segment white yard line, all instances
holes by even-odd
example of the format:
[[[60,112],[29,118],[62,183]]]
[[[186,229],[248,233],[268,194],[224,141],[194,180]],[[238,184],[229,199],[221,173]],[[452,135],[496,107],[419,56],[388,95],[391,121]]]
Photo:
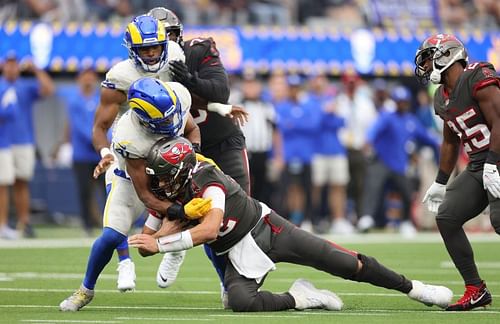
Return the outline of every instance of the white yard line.
[[[439,233],[420,233],[414,238],[408,239],[403,237],[399,234],[389,233],[375,233],[373,234],[355,234],[347,236],[339,236],[327,235],[321,236],[327,239],[341,244],[350,243],[356,244],[369,243],[375,244],[380,243],[397,243],[401,244],[410,243],[442,243],[442,239]],[[73,239],[62,238],[58,239],[30,239],[8,240],[0,239],[0,248],[10,248],[8,249],[25,248],[33,249],[42,248],[67,248],[90,247],[95,239],[91,238],[79,238]],[[471,242],[498,242],[498,235],[494,233],[467,233]]]

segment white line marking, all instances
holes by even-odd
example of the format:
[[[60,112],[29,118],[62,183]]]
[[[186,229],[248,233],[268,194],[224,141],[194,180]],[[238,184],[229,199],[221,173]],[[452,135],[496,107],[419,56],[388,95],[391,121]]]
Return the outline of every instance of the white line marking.
[[[43,320],[37,319],[39,320],[33,319],[26,319],[24,320],[19,320],[22,322],[41,323],[123,323],[120,321],[100,320]]]
[[[117,317],[115,319],[119,320],[123,320],[144,321],[215,321],[215,319],[203,318],[181,318],[177,317],[161,318],[141,317]]]
[[[442,239],[439,233],[418,233],[416,237],[411,239],[405,238],[398,233],[375,233],[371,234],[355,234],[345,237],[341,236],[323,235],[322,237],[340,244],[350,243],[354,244],[375,243],[387,244],[396,243],[402,244],[425,243],[442,243]],[[69,248],[90,247],[95,240],[95,238],[83,238],[67,239],[62,238],[52,239],[30,239],[8,240],[0,240],[0,248],[10,248],[8,249],[25,248],[33,249],[42,248]],[[498,235],[494,233],[466,233],[471,242],[498,242]]]

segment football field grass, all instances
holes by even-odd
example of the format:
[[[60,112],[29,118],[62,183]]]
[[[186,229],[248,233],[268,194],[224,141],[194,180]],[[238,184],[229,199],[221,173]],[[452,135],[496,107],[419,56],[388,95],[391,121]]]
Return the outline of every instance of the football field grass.
[[[134,292],[120,293],[116,290],[117,263],[115,255],[97,283],[95,299],[87,306],[77,313],[64,313],[59,311],[58,304],[80,285],[85,268],[92,239],[80,238],[80,234],[70,234],[53,229],[40,231],[40,240],[0,241],[0,323],[229,323],[444,323],[500,323],[500,239],[491,234],[477,234],[472,238],[476,260],[493,296],[493,305],[485,309],[462,313],[449,313],[435,307],[427,307],[397,292],[345,280],[305,267],[281,263],[268,277],[263,288],[276,292],[285,292],[296,278],[305,278],[311,281],[319,288],[333,290],[344,300],[345,307],[340,313],[318,310],[257,313],[235,313],[221,308],[219,285],[215,273],[200,247],[190,250],[175,285],[168,289],[157,289],[155,279],[160,256],[144,258],[132,251],[137,273],[137,288]],[[456,300],[463,292],[463,282],[451,262],[439,237],[435,234],[423,234],[412,240],[405,240],[395,234],[376,234],[335,239],[344,246],[375,257],[384,264],[412,279],[416,279],[435,284],[444,284],[452,289]]]

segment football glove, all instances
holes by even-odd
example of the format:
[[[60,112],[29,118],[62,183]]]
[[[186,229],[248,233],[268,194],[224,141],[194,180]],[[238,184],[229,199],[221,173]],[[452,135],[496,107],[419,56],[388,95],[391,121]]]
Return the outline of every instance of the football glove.
[[[483,183],[484,189],[488,190],[492,196],[496,198],[500,198],[500,177],[497,166],[494,164],[489,163],[485,163],[484,166],[482,180],[483,178]]]
[[[190,73],[187,66],[184,62],[177,60],[169,62],[170,68],[170,70],[172,74],[173,81],[179,82],[180,83],[187,87],[188,89],[192,88],[196,85],[197,81],[196,76]]]
[[[429,211],[433,213],[437,213],[438,209],[444,198],[446,190],[446,185],[437,183],[438,182],[434,182],[429,188],[426,192],[422,201],[422,202],[427,204],[427,207]]]
[[[187,219],[197,219],[203,217],[212,208],[211,203],[211,198],[206,199],[204,198],[193,198],[191,201],[184,206],[184,211]]]

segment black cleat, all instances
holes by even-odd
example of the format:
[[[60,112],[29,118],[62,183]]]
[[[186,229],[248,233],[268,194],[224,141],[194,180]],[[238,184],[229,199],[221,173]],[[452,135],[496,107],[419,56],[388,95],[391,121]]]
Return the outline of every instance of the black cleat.
[[[480,307],[485,307],[491,304],[492,301],[492,297],[486,286],[484,282],[481,282],[481,285],[479,287],[470,285],[466,285],[466,289],[463,296],[454,304],[449,305],[446,309],[446,311],[468,311]]]

